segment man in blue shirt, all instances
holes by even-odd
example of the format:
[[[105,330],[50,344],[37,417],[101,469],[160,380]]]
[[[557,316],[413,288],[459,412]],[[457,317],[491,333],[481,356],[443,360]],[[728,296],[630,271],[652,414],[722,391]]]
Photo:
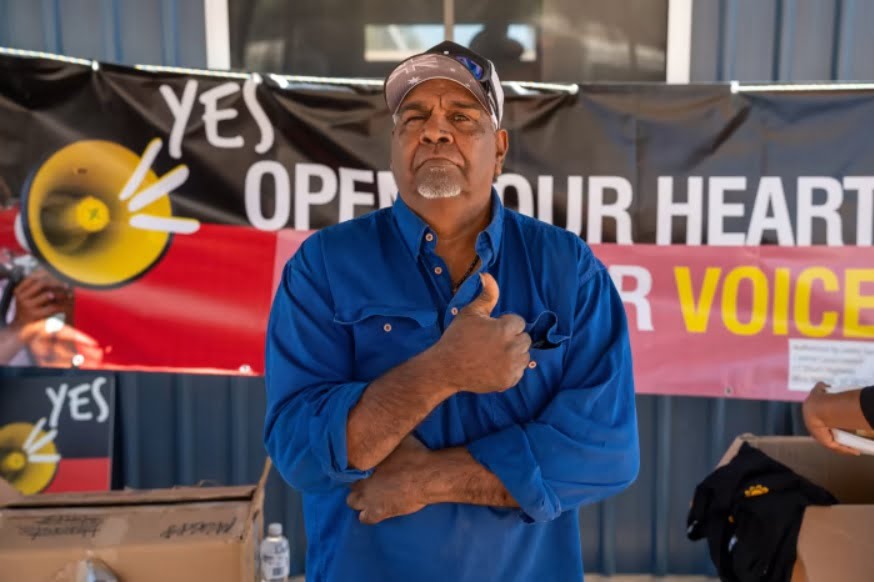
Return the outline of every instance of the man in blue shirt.
[[[607,271],[575,235],[504,208],[492,187],[508,150],[508,134],[500,128],[504,97],[491,62],[448,41],[400,64],[386,80],[386,100],[395,122],[391,144],[391,164],[400,193],[394,206],[320,231],[311,236],[288,263],[274,301],[267,334],[266,379],[268,402],[265,435],[267,449],[283,477],[303,494],[308,547],[307,576],[309,581],[577,581],[583,577],[577,508],[620,492],[637,477],[639,458],[631,358],[624,309]]]

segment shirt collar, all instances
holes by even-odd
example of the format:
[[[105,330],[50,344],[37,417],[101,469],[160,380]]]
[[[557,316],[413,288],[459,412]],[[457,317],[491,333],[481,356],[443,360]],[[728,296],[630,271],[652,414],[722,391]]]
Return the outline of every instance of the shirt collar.
[[[433,232],[425,221],[415,214],[404,202],[399,195],[393,204],[393,214],[404,242],[413,256],[417,258],[421,254],[426,235]],[[494,260],[500,247],[503,230],[503,205],[496,191],[492,187],[491,196],[491,222],[478,236],[476,242],[476,251],[482,258],[484,263],[489,263]],[[434,235],[433,244],[436,244],[436,235]]]

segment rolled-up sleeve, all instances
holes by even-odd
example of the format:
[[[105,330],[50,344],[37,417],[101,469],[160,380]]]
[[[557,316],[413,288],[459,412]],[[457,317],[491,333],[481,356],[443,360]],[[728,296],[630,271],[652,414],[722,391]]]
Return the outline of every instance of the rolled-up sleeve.
[[[571,509],[606,498],[624,489],[634,481],[639,471],[639,448],[631,354],[625,312],[620,298],[606,270],[587,250],[588,258],[581,259],[580,282],[572,330],[564,360],[564,370],[560,386],[554,398],[532,422],[509,427],[468,444],[468,450],[475,459],[498,477],[520,506],[522,518],[527,521],[548,521]]]
[[[267,406],[264,437],[267,450],[280,473],[291,486],[309,492],[322,491],[366,477],[371,473],[354,469],[348,465],[346,424],[350,410],[357,404],[368,383],[352,380],[353,343],[349,332],[334,322],[334,310],[318,235],[308,238],[286,266],[272,305],[267,332],[265,375]]]

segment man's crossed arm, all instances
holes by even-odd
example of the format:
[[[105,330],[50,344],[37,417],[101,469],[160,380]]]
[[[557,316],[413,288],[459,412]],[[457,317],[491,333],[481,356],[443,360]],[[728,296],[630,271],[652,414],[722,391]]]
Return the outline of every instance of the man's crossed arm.
[[[594,336],[578,333],[571,340],[568,357],[571,364],[563,373],[562,388],[534,421],[513,425],[460,447],[430,451],[409,433],[431,408],[414,423],[399,409],[381,419],[385,430],[396,431],[382,443],[400,442],[377,466],[372,475],[353,484],[347,502],[365,523],[375,523],[389,518],[412,513],[428,505],[448,502],[521,509],[527,521],[547,521],[578,505],[603,499],[623,489],[637,476],[639,458],[630,353],[622,305],[605,270],[588,281],[588,290],[582,290],[574,328],[599,330]],[[478,362],[466,374],[470,379],[489,369],[488,362]],[[472,352],[459,352],[458,361],[470,361]],[[448,328],[443,338],[455,341],[450,332],[458,321]],[[489,312],[479,307],[481,317],[487,318]],[[348,427],[356,416],[353,409]],[[408,422],[391,421],[400,417]],[[466,332],[461,324],[456,330]],[[370,387],[361,399],[367,398]]]
[[[359,511],[359,518],[363,523],[374,524],[387,519],[416,512],[428,505],[440,503],[462,503],[498,507],[520,507],[498,478],[475,460],[464,447],[455,447],[432,452],[413,436],[409,434],[400,444],[394,452],[379,465],[371,476],[353,484],[346,501],[351,508]]]
[[[528,364],[531,339],[524,331],[525,321],[517,316],[490,317],[500,295],[497,283],[491,275],[484,274],[482,293],[459,313],[438,344],[385,374],[370,385],[350,413],[347,424],[347,452],[349,465],[361,470],[377,469],[372,476],[354,484],[347,500],[351,508],[360,510],[360,519],[366,523],[375,523],[388,518],[411,513],[433,503],[450,502],[509,507],[519,507],[498,478],[474,460],[465,448],[454,448],[431,452],[410,433],[439,404],[462,389],[482,393],[504,390],[518,383]]]

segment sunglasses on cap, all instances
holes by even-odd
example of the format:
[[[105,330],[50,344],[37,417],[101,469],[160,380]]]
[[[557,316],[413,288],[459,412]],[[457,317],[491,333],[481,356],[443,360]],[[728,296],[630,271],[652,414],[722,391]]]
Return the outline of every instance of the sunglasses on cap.
[[[486,63],[487,67],[486,68],[469,57],[458,55],[447,55],[463,65],[474,77],[478,81],[488,80],[491,75],[489,63]]]
[[[492,63],[488,60],[462,46],[450,41],[445,41],[428,50],[427,53],[438,54],[451,58],[465,67],[478,82],[482,85],[496,115],[500,117],[500,108],[495,93],[495,89],[492,80],[494,69]]]

